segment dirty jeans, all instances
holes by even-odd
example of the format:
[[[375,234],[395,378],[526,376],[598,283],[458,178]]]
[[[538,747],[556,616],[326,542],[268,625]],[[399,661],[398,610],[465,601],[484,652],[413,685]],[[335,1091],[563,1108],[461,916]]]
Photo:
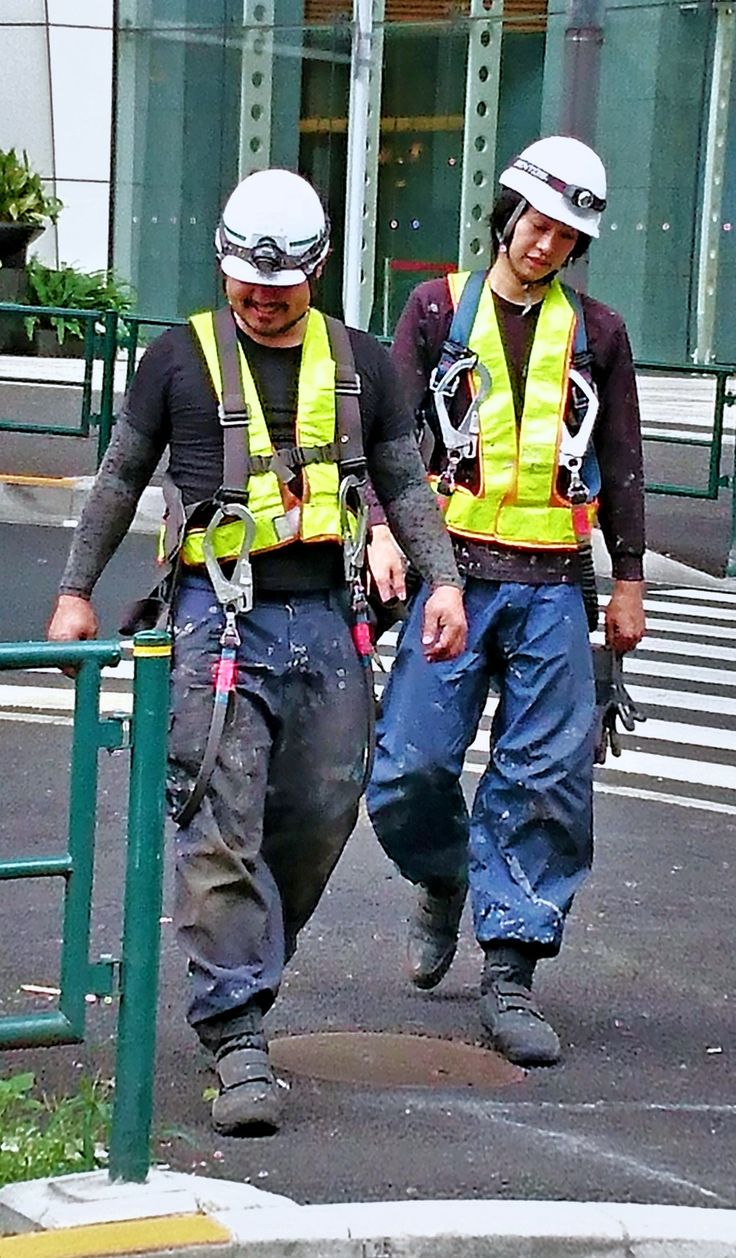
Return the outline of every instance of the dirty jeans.
[[[204,1042],[213,1045],[212,1029],[229,1023],[255,1002],[265,1012],[278,992],[284,965],[296,946],[297,935],[312,914],[356,821],[362,782],[367,724],[366,677],[352,642],[341,591],[260,600],[250,613],[238,618],[237,685],[208,790],[196,815],[176,836],[175,918],[178,937],[189,959],[191,998],[188,1017]],[[213,708],[213,675],[224,619],[207,579],[189,574],[179,587],[175,604],[168,795],[173,812],[186,800],[202,760]]]
[[[373,776],[366,795],[369,814],[380,843],[405,876],[414,883],[469,881],[476,936],[481,944],[502,941],[532,944],[537,955],[553,955],[559,950],[566,913],[592,862],[592,788],[594,689],[590,644],[581,594],[578,586],[499,583],[468,578],[465,599],[469,630],[467,649],[456,661],[427,664],[421,650],[421,618],[425,596],[417,596],[400,638],[397,657],[385,692]],[[491,685],[496,683],[500,698],[493,721],[488,763],[480,778],[469,816],[460,781],[465,753],[475,737]]]

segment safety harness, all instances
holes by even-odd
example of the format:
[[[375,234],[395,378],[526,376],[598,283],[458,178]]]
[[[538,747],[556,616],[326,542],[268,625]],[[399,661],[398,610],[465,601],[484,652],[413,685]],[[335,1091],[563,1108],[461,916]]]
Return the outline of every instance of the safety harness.
[[[353,641],[361,661],[368,694],[368,736],[364,781],[370,774],[374,743],[374,705],[370,681],[371,643],[362,573],[367,539],[366,470],[359,399],[361,387],[347,330],[338,320],[324,316],[335,366],[336,441],[321,446],[281,448],[269,456],[252,456],[249,449],[249,415],[244,396],[236,325],[228,306],[214,314],[214,327],[222,380],[222,396],[218,411],[223,434],[223,483],[213,499],[184,508],[172,482],[166,483],[167,507],[165,551],[172,587],[181,561],[181,545],[189,522],[205,508],[215,506],[205,530],[202,547],[205,566],[225,619],[214,677],[214,707],[202,763],[190,794],[173,819],[182,827],[190,822],[205,795],[215,764],[231,700],[237,685],[237,650],[241,641],[236,619],[253,607],[253,583],[250,551],[257,524],[248,507],[248,485],[251,474],[272,470],[287,485],[303,467],[316,462],[338,462],[340,475],[339,502],[345,577],[350,594]],[[225,521],[235,518],[243,522],[242,542],[231,572],[227,576],[215,551],[215,531]]]
[[[492,382],[488,370],[468,345],[488,271],[473,271],[468,277],[454,311],[448,337],[443,344],[440,358],[430,377],[429,386],[447,454],[447,463],[438,480],[437,491],[447,502],[454,488],[458,466],[462,460],[475,458],[478,447],[481,403],[491,394]],[[592,533],[587,505],[600,488],[598,466],[590,444],[598,409],[598,400],[590,369],[593,360],[588,345],[583,307],[578,292],[563,284],[564,293],[576,316],[572,360],[569,374],[570,404],[566,409],[558,457],[559,468],[566,471],[568,479],[566,490],[579,557],[582,592],[590,631],[594,631],[598,622],[598,603],[592,547]],[[456,426],[451,422],[448,404],[455,395],[461,379],[466,374],[477,374],[479,384],[460,423]]]

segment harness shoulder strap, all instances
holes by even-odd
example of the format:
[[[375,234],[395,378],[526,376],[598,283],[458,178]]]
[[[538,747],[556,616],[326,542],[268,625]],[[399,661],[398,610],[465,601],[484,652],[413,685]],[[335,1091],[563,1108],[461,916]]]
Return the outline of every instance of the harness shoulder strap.
[[[336,396],[336,423],[340,473],[342,478],[351,475],[362,481],[366,475],[366,466],[361,415],[359,401],[361,386],[360,378],[357,374],[352,346],[347,328],[342,322],[330,316],[324,316],[332,353],[336,366],[335,392]]]
[[[593,359],[588,343],[584,309],[581,297],[578,291],[566,284],[561,284],[562,289],[574,312],[576,319],[573,343],[572,365],[579,373],[590,387],[595,391],[591,370]],[[588,488],[590,499],[598,496],[601,486],[601,474],[594,447],[591,440],[583,457],[582,476]],[[573,390],[573,412],[575,409],[576,396]],[[585,401],[580,401],[581,410]]]
[[[461,293],[460,298],[454,312],[448,338],[453,343],[467,348],[488,270],[477,270],[470,273]]]
[[[223,432],[223,478],[220,493],[230,498],[242,498],[246,492],[249,472],[249,458],[248,409],[244,394],[240,360],[240,352],[235,321],[229,306],[219,308],[213,315],[213,327],[220,366],[222,385],[222,398],[218,411]]]
[[[579,292],[567,284],[561,284],[562,289],[575,314],[576,319],[573,346],[573,366],[588,380],[592,379],[590,369],[593,359],[588,347],[586,324],[583,305]]]

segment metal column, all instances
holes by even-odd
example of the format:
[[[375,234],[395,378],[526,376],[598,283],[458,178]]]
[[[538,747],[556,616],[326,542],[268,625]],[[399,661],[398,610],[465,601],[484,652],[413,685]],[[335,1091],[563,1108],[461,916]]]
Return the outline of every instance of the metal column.
[[[275,10],[274,0],[244,0],[243,18],[244,32],[242,63],[241,107],[239,172],[241,180],[254,171],[268,168],[271,161],[271,146],[274,26]]]
[[[345,243],[343,266],[343,306],[345,320],[349,325],[364,329],[368,327],[374,299],[376,218],[383,54],[384,0],[354,0],[348,130]]]
[[[464,133],[459,246],[459,265],[461,269],[477,269],[491,265],[490,244],[486,221],[492,204],[498,112],[503,5],[503,0],[471,0],[469,24]]]
[[[697,287],[697,343],[694,360],[702,364],[713,360],[724,178],[736,21],[734,6],[720,3],[716,6],[716,29],[706,143],[703,200],[701,219]]]

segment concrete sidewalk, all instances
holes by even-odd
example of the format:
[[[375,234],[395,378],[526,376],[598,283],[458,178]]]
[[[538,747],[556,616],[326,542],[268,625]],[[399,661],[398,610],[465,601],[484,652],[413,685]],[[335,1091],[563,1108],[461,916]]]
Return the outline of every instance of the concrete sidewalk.
[[[12,1185],[0,1191],[0,1255],[4,1258],[94,1258],[98,1255],[187,1251],[191,1253],[262,1258],[463,1258],[565,1258],[725,1258],[736,1254],[736,1211],[614,1203],[496,1200],[381,1202],[304,1206],[244,1184],[152,1169],[145,1185],[110,1183],[104,1171]]]

